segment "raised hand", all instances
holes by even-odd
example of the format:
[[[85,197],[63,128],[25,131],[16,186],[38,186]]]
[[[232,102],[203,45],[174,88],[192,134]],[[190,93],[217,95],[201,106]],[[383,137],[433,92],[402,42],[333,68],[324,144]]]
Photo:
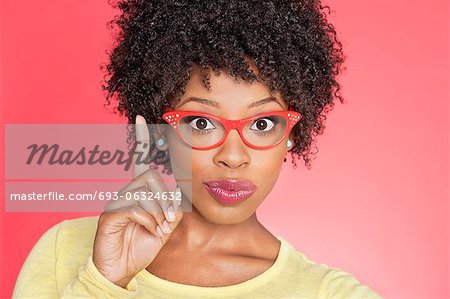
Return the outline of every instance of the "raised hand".
[[[170,193],[158,172],[141,163],[137,163],[136,155],[133,155],[133,180],[118,192],[118,200],[109,201],[105,208],[104,212],[100,215],[93,248],[93,261],[100,273],[114,283],[122,287],[126,287],[133,277],[152,262],[171,235],[184,215],[181,209],[181,193],[179,189],[174,192]],[[144,117],[137,115],[136,120],[136,151],[144,152],[142,158],[148,155],[149,147],[149,133]],[[148,192],[159,193],[159,200],[155,199],[151,200]],[[164,196],[168,200],[161,200]],[[147,143],[146,147],[142,146]]]

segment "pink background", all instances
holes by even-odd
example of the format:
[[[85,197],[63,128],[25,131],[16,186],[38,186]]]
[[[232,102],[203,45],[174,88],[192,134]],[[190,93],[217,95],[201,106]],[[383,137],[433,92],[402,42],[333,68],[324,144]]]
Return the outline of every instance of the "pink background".
[[[330,0],[334,21],[348,56],[347,71],[342,78],[345,104],[338,103],[327,119],[325,134],[318,138],[319,152],[310,172],[303,167],[293,170],[288,161],[274,190],[259,211],[260,218],[273,233],[281,235],[312,260],[346,270],[387,298],[449,298],[449,246],[448,198],[449,168],[448,123],[449,43],[448,1],[400,1],[386,0],[370,1]],[[106,61],[105,51],[110,34],[105,24],[115,13],[105,1],[44,0],[22,1],[2,0],[1,5],[1,140],[4,140],[4,123],[117,123],[125,121],[103,107],[104,100],[100,87],[102,75],[98,68],[99,63]],[[94,214],[68,213],[1,213],[1,296],[6,298],[10,296],[18,272],[30,249],[48,228],[61,220]],[[1,145],[1,166],[4,170],[4,144]],[[0,196],[4,199],[4,190],[0,187]]]

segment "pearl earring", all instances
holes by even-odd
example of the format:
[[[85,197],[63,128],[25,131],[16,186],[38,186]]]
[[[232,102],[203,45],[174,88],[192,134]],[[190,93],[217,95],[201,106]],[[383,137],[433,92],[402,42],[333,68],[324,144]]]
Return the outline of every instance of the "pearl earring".
[[[291,147],[292,146],[292,142],[289,138],[287,142],[287,147]]]
[[[157,141],[157,144],[160,146],[164,145],[164,140],[161,138],[160,137]]]

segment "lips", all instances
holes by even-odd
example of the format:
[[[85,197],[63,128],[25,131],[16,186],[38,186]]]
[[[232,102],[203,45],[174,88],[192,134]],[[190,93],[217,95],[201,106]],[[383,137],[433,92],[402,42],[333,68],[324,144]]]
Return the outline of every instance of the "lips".
[[[243,180],[232,180],[223,179],[219,180],[212,180],[204,182],[205,187],[211,196],[215,199],[222,204],[233,204],[241,202],[248,198],[255,192],[256,188],[254,184],[249,181]]]

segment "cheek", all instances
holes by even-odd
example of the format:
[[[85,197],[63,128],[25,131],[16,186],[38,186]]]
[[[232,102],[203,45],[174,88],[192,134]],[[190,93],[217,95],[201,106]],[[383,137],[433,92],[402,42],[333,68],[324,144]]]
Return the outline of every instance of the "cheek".
[[[213,158],[207,151],[196,151],[189,147],[185,146],[182,144],[178,144],[175,146],[171,146],[170,151],[170,156],[172,168],[174,176],[177,180],[183,180],[178,184],[187,187],[193,188],[193,192],[198,190],[202,185],[202,180],[213,179],[216,174],[210,171],[213,166],[212,164]]]
[[[193,151],[191,158],[192,177],[192,181],[197,187],[201,186],[203,181],[216,178],[222,174],[213,170],[215,167],[213,160],[213,156],[207,151]]]
[[[266,174],[270,171],[278,171],[280,170],[285,158],[286,152],[285,148],[281,146],[276,147],[268,150],[255,152],[253,156],[252,162],[252,166],[256,171],[260,171]]]
[[[285,153],[282,149],[275,148],[269,151],[271,152],[263,152],[259,155],[255,155],[253,161],[252,171],[255,181],[258,182],[259,186],[266,191],[270,192],[275,183],[276,182],[282,166],[284,162]]]

